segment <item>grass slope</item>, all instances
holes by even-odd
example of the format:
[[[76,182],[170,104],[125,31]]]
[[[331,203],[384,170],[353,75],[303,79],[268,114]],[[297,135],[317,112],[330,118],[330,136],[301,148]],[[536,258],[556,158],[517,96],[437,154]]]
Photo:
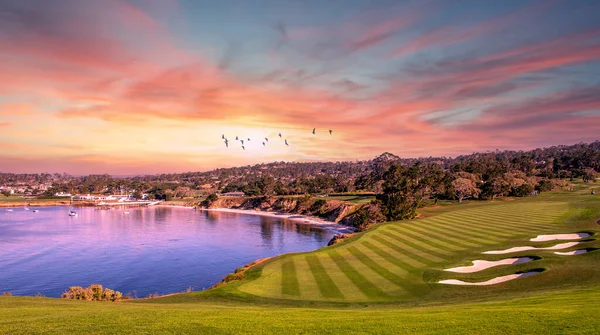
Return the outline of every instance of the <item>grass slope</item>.
[[[261,265],[259,277],[244,282],[238,287],[239,291],[261,297],[290,300],[357,302],[383,302],[424,299],[434,300],[455,296],[460,299],[479,296],[483,291],[487,294],[500,294],[505,291],[535,290],[552,287],[557,278],[567,274],[573,267],[578,266],[585,270],[586,264],[598,261],[598,251],[570,259],[556,255],[551,251],[529,251],[503,255],[481,255],[483,251],[528,245],[549,246],[562,242],[533,243],[528,240],[540,234],[567,233],[585,230],[597,230],[592,221],[585,223],[576,220],[570,223],[566,219],[586,212],[591,213],[598,210],[598,202],[582,192],[578,194],[569,193],[528,199],[448,207],[428,210],[424,219],[383,224],[347,243],[305,254],[286,255]],[[540,255],[540,260],[525,264],[500,266],[471,274],[458,274],[440,271],[446,268],[468,264],[475,259],[497,260],[510,257]],[[543,267],[548,270],[536,276],[490,287],[452,287],[436,283],[440,280],[453,278],[468,281],[484,281],[495,277]],[[598,246],[596,240],[566,250]],[[287,289],[291,282],[294,290]],[[587,201],[582,208],[576,207]]]
[[[276,308],[246,304],[233,304],[201,302],[193,303],[96,303],[27,297],[0,297],[0,334],[71,334],[75,333],[98,334],[344,334],[551,334],[589,334],[600,328],[600,304],[594,303],[600,300],[600,287],[594,289],[553,291],[543,295],[498,302],[412,308],[388,308],[380,306],[357,306],[350,308]]]

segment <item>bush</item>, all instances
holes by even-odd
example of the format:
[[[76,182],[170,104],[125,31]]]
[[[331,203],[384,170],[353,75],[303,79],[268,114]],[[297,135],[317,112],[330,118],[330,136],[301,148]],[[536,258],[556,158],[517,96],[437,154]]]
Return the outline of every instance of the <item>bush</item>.
[[[81,300],[92,301],[116,301],[128,298],[124,297],[121,292],[106,288],[99,284],[93,284],[88,287],[84,288],[80,286],[74,286],[70,287],[68,291],[63,293],[61,297],[65,299]]]
[[[318,214],[322,214],[326,209],[327,201],[323,199],[318,199],[312,204],[310,208],[310,212]]]
[[[218,200],[218,196],[214,193],[213,193],[209,195],[208,195],[206,199],[207,202],[211,203],[217,200]]]

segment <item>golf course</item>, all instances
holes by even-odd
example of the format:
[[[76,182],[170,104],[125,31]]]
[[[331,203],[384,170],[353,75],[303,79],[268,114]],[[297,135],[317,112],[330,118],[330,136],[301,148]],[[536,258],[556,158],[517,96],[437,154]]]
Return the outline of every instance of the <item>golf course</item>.
[[[572,190],[546,193],[536,196],[488,201],[440,202],[439,206],[422,208],[417,219],[383,223],[334,245],[310,252],[281,255],[258,264],[245,271],[242,279],[232,281],[209,290],[171,295],[159,298],[114,302],[92,302],[36,297],[0,297],[0,334],[39,334],[84,332],[109,334],[146,333],[192,333],[225,334],[235,333],[352,334],[463,334],[496,333],[509,334],[570,333],[590,333],[600,328],[600,244],[599,240],[600,196],[590,194],[591,184],[580,183]]]

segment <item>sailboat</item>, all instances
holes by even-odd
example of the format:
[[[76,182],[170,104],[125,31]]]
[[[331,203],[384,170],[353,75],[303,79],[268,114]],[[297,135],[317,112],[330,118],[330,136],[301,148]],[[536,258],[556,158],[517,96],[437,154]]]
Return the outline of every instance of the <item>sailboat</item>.
[[[69,214],[67,215],[74,217],[78,215],[76,211],[74,209],[72,205],[72,203],[70,207]]]

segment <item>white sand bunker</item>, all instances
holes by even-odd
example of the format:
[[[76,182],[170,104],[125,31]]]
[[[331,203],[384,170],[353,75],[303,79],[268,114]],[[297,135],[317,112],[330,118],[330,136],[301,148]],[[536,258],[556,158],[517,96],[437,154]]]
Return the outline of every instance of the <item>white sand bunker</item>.
[[[543,235],[539,235],[535,238],[530,239],[530,241],[537,242],[549,241],[554,240],[571,240],[585,238],[590,236],[590,234],[588,233],[576,233],[574,234],[563,234]]]
[[[566,252],[555,252],[555,254],[560,255],[576,255],[583,254],[588,252],[587,249],[579,249],[581,250],[577,250]]]
[[[541,248],[533,247],[531,246],[515,247],[508,249],[504,250],[490,251],[483,252],[483,254],[505,254],[529,250],[557,250],[569,248],[576,245],[580,244],[580,242],[568,242],[566,243],[558,244],[551,247]]]
[[[469,266],[458,267],[446,269],[443,271],[448,271],[458,273],[472,273],[496,266],[502,265],[515,264],[525,263],[534,260],[534,258],[528,257],[521,257],[519,258],[510,258],[497,261],[493,261],[477,260],[473,261],[473,265]]]
[[[440,284],[457,285],[463,285],[480,286],[497,284],[515,279],[529,276],[534,275],[541,272],[535,271],[531,271],[529,272],[508,275],[494,278],[490,280],[482,282],[466,282],[459,280],[452,279],[439,281]]]

